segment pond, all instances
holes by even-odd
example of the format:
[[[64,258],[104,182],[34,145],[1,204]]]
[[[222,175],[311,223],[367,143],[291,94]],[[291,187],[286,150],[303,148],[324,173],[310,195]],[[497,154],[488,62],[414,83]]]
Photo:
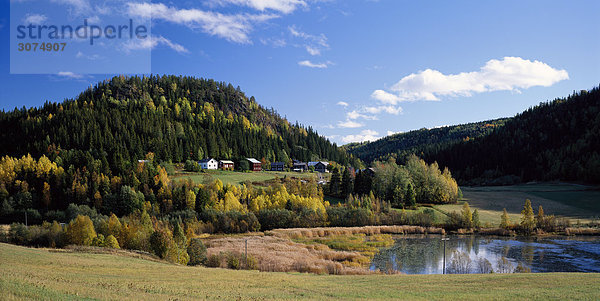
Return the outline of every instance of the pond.
[[[496,272],[506,272],[515,270],[519,264],[532,272],[600,272],[600,237],[506,237],[467,235],[463,236],[446,236],[450,239],[446,243],[446,273],[467,273],[489,272],[491,268]],[[394,237],[396,242],[392,247],[383,249],[372,259],[370,270],[395,271],[408,274],[442,274],[444,265],[444,244],[439,235],[407,235]]]

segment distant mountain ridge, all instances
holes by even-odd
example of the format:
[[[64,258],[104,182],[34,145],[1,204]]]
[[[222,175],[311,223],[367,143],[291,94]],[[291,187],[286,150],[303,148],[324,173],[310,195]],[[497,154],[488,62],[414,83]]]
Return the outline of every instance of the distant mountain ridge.
[[[369,143],[343,146],[352,154],[368,162],[378,159],[383,160],[393,156],[401,163],[408,154],[415,153],[429,162],[437,161],[440,166],[448,167],[461,184],[509,184],[524,181],[543,181],[558,180],[594,183],[600,183],[600,88],[596,87],[588,91],[573,92],[570,96],[541,103],[511,118],[426,130],[421,130],[398,134]],[[487,123],[494,124],[492,129],[486,129]]]

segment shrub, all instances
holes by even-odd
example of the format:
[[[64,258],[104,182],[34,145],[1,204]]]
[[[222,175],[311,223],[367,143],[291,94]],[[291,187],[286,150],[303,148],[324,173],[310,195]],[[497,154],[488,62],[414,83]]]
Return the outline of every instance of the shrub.
[[[104,247],[105,243],[105,239],[103,234],[98,234],[92,241],[91,245],[93,246],[100,247]]]
[[[214,255],[210,255],[207,259],[206,264],[207,267],[220,267],[221,263],[221,256],[217,254],[212,254]]]
[[[228,253],[227,256],[227,267],[231,269],[240,269],[241,265],[239,256],[233,253]]]
[[[121,249],[117,240],[113,235],[109,235],[108,238],[107,236],[104,243],[104,247],[108,248],[119,249]]]
[[[196,265],[203,264],[206,262],[207,258],[207,251],[205,246],[201,239],[197,238],[192,238],[189,245],[187,249],[190,259],[188,263],[188,265]]]

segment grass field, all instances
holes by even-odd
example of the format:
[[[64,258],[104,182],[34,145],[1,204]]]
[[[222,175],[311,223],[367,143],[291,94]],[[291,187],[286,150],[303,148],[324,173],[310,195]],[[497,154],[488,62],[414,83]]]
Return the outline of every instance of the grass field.
[[[461,187],[465,200],[469,202],[472,209],[478,208],[482,223],[489,222],[496,227],[500,222],[500,218],[503,208],[507,209],[512,222],[519,222],[525,200],[529,198],[536,213],[539,205],[543,206],[545,214],[551,214],[568,218],[574,223],[578,222],[587,223],[600,218],[600,190],[594,187],[573,184],[557,183],[527,184],[511,186],[487,187]],[[459,211],[463,208],[461,204],[435,206],[445,212]]]
[[[130,300],[203,299],[249,299],[253,300],[274,299],[360,299],[463,300],[565,299],[572,300],[579,299],[596,300],[600,298],[600,274],[563,273],[549,274],[435,275],[376,275],[354,276],[329,276],[293,273],[273,273],[253,271],[241,271],[180,266],[117,255],[78,253],[58,253],[4,244],[0,244],[0,299],[6,300],[41,299],[69,300],[82,299],[126,299]]]
[[[241,184],[248,181],[253,182],[262,182],[274,179],[276,177],[282,178],[286,177],[291,178],[297,178],[304,179],[312,177],[317,177],[317,173],[311,173],[307,172],[303,173],[295,172],[282,172],[272,171],[250,172],[222,171],[224,170],[210,170],[210,171],[194,173],[195,172],[177,172],[174,176],[170,177],[175,180],[181,180],[190,179],[196,183],[201,184],[206,184],[215,179],[220,179],[225,184]]]

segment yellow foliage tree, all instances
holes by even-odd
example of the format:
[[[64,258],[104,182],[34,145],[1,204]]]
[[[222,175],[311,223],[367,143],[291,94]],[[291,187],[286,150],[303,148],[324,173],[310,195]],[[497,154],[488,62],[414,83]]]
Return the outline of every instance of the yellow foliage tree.
[[[67,237],[70,243],[78,245],[91,245],[93,239],[97,236],[91,219],[87,216],[78,215],[74,220],[70,222],[68,226],[66,231]]]

